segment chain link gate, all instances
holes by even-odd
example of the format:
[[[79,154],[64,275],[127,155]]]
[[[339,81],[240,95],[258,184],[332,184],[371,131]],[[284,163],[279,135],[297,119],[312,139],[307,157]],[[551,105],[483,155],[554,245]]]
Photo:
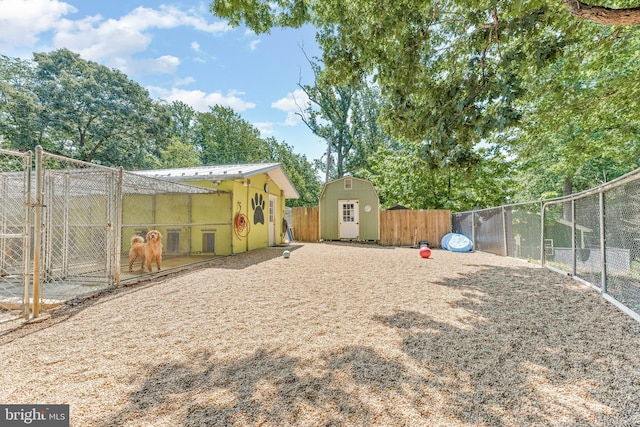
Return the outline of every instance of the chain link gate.
[[[18,153],[0,149],[0,322],[28,316],[30,298],[29,294],[30,274],[30,230],[32,222],[31,211],[31,185],[32,157],[31,153]]]
[[[40,250],[35,252],[39,257],[34,273],[34,297],[40,296],[44,308],[57,305],[72,298],[116,284],[119,276],[119,228],[118,202],[121,198],[119,192],[122,172],[115,169],[78,161],[43,152],[39,146],[36,152],[37,187],[36,192],[36,225],[34,236]],[[38,314],[34,308],[34,317]]]

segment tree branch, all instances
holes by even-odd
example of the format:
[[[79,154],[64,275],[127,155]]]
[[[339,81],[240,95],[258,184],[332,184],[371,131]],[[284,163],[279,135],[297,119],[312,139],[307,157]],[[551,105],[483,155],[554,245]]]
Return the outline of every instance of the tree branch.
[[[586,20],[605,25],[640,25],[640,7],[614,9],[605,7],[588,5],[578,0],[563,0],[570,14],[579,19]]]

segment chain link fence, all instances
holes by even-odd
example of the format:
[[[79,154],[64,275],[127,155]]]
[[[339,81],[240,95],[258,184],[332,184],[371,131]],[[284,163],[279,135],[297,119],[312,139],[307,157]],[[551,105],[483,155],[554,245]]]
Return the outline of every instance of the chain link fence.
[[[17,153],[0,149],[0,322],[26,316],[30,299],[29,292],[30,239],[31,211],[31,184],[32,162],[30,153]]]
[[[452,214],[452,231],[464,235],[474,241],[474,249],[501,255],[519,258],[538,263],[562,274],[568,274],[578,280],[599,290],[605,298],[636,320],[640,321],[640,208],[640,169],[594,189],[566,197],[549,200]]]
[[[128,258],[131,236],[137,234],[144,236],[151,229],[160,230],[164,237],[163,244],[168,262],[162,265],[169,270],[203,261],[219,254],[231,254],[232,217],[230,193],[143,176],[47,153],[38,147],[35,153],[18,153],[0,149],[0,321],[39,317],[39,311],[120,284],[121,280],[138,279],[140,272],[129,272]]]
[[[540,228],[541,202],[507,205],[499,207],[452,214],[452,231],[466,236],[474,242],[474,249],[491,253],[528,260],[535,262],[540,262],[541,232]]]

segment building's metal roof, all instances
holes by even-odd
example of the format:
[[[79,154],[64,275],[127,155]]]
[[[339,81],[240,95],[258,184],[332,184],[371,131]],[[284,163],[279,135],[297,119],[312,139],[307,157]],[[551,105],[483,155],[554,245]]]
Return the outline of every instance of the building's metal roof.
[[[132,171],[133,173],[145,176],[166,179],[179,182],[184,181],[207,180],[215,181],[244,179],[265,173],[279,188],[283,190],[285,198],[292,199],[296,199],[300,196],[279,163],[262,163],[260,164],[222,165],[210,166],[203,166],[186,168],[164,169]]]

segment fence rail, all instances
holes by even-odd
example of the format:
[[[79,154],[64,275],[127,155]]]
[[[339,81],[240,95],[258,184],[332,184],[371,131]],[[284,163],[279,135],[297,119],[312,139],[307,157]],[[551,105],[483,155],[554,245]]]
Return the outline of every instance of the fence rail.
[[[631,317],[640,322],[640,208],[640,168],[620,178],[593,189],[566,197],[516,205],[509,205],[493,208],[452,214],[453,231],[464,235],[474,241],[474,249],[536,262],[552,270],[572,277],[599,290],[605,298]]]

